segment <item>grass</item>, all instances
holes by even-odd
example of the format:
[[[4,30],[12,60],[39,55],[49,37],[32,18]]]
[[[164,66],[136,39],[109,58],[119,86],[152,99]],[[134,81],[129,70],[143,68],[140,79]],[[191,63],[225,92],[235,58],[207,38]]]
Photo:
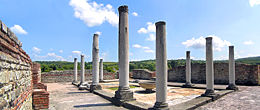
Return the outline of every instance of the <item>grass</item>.
[[[111,87],[107,89],[114,90],[118,90],[118,87]],[[136,88],[136,86],[130,85],[130,88]]]

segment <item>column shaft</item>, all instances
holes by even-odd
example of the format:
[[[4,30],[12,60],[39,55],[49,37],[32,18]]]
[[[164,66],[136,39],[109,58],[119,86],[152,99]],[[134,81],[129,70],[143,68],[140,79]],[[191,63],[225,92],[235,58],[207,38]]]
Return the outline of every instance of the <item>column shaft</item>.
[[[77,81],[78,72],[77,74],[78,70],[77,72],[77,67],[78,61],[77,63],[77,58],[74,58],[74,82],[78,82]]]
[[[82,85],[85,81],[85,66],[84,55],[81,55],[81,83]]]
[[[186,84],[191,84],[191,62],[190,55],[190,51],[187,51],[186,54]]]
[[[232,90],[236,90],[234,91],[238,90],[238,87],[236,87],[235,80],[235,66],[234,51],[234,46],[229,46],[229,84],[227,88],[225,89]]]
[[[206,40],[206,79],[207,89],[210,90],[214,90],[214,76],[213,61],[213,48],[212,41],[212,37],[207,37]]]
[[[157,108],[167,107],[169,105],[166,103],[167,95],[167,67],[168,69],[167,61],[167,57],[166,40],[166,23],[162,21],[160,21],[155,24],[156,26],[156,102],[154,107]]]
[[[127,8],[121,6],[121,9],[119,6],[119,50],[118,54],[119,58],[119,88],[122,89],[129,89],[129,42],[128,19],[128,7],[125,7]]]
[[[93,42],[92,57],[92,85],[98,85],[99,81],[99,47],[98,34],[94,34],[93,38]]]
[[[229,84],[231,84],[235,85],[235,67],[234,52],[234,46],[229,46]]]
[[[99,71],[99,77],[100,81],[103,81],[103,59],[100,59],[100,63],[99,68],[100,66]]]
[[[119,14],[119,48],[118,52],[119,60],[119,89],[115,92],[115,96],[114,98],[121,100],[127,101],[135,99],[133,97],[133,92],[130,90],[129,85],[129,38],[128,31],[129,33],[128,18],[128,6],[121,6],[118,8]]]

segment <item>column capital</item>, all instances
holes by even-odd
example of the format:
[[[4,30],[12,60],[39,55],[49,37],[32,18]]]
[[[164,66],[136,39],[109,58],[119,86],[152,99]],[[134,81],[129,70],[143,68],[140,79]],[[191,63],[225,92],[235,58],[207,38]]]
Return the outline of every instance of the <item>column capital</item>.
[[[155,25],[157,26],[162,25],[166,25],[166,22],[164,21],[158,21],[160,22],[156,22]]]
[[[93,35],[98,37],[100,35],[96,33]]]
[[[122,5],[124,6],[120,6],[118,9],[119,13],[122,12],[127,12],[128,14],[128,6],[126,5]]]
[[[212,40],[214,38],[210,37],[206,37],[206,40]]]

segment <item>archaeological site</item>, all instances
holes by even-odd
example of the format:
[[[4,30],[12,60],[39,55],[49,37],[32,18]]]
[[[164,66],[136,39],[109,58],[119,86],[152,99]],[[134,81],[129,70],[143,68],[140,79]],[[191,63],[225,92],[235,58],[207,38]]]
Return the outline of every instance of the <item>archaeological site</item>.
[[[74,16],[82,20],[84,19],[91,20],[101,19],[105,21],[88,23],[88,21],[83,21],[87,26],[92,28],[74,27],[74,25],[61,25],[71,29],[66,30],[62,30],[65,34],[55,34],[58,30],[51,33],[60,36],[66,36],[66,33],[74,33],[70,37],[69,43],[65,41],[66,37],[60,39],[60,41],[55,41],[54,45],[58,48],[63,47],[69,49],[76,45],[81,45],[82,51],[72,51],[72,55],[67,58],[58,55],[54,46],[46,56],[39,56],[45,51],[36,47],[32,51],[26,46],[32,46],[37,44],[36,38],[26,38],[27,33],[21,34],[13,27],[8,27],[5,22],[9,24],[15,19],[19,22],[17,18],[9,19],[0,16],[0,110],[111,110],[195,110],[237,110],[241,109],[246,110],[260,110],[260,60],[252,60],[248,63],[245,63],[243,58],[237,57],[242,47],[236,43],[230,43],[215,36],[202,37],[197,40],[193,38],[181,44],[192,43],[201,43],[195,48],[187,48],[175,47],[179,41],[177,34],[170,34],[176,27],[172,28],[171,25],[179,23],[172,23],[175,19],[164,17],[163,13],[154,18],[146,17],[156,21],[155,23],[147,23],[147,28],[142,28],[136,33],[150,35],[152,39],[148,39],[147,42],[152,41],[151,47],[145,46],[145,41],[139,44],[135,44],[139,39],[133,37],[134,35],[135,24],[144,21],[133,17],[144,17],[146,12],[141,10],[134,6],[132,2],[127,5],[119,5],[117,10],[110,5],[101,4],[87,0],[70,0],[70,6],[74,7]],[[108,32],[97,32],[93,33],[91,29],[97,29],[93,26],[100,25],[105,22],[113,25],[113,19],[117,20],[115,24],[116,28]],[[45,46],[52,45],[52,38],[47,41],[41,40]],[[85,31],[84,38],[79,38],[80,34],[76,32],[81,30]],[[108,39],[102,36],[108,33],[115,33]],[[217,48],[216,47],[220,41],[225,41],[225,46],[224,44]],[[216,60],[216,56],[225,56],[226,59]],[[65,51],[59,49],[59,54],[65,54],[70,53]],[[49,57],[61,58],[60,60],[46,59]],[[98,30],[102,31],[108,29],[101,26]],[[134,61],[135,56],[143,60]],[[28,37],[29,34],[38,35],[28,30]],[[183,58],[176,59],[175,55],[179,55]],[[143,16],[133,12],[138,10]],[[220,48],[225,49],[226,52],[221,53]],[[112,19],[107,16],[118,16]],[[155,9],[153,13],[161,13]],[[88,13],[93,14],[88,18]],[[51,28],[51,23],[46,25]],[[200,54],[202,59],[197,59]],[[65,13],[60,16],[67,16]],[[153,57],[146,57],[152,54]],[[101,14],[95,18],[96,14]],[[54,22],[64,22],[62,20]],[[40,31],[45,31],[43,27]],[[201,48],[201,50],[196,50],[196,48]],[[79,20],[74,18],[72,21]],[[76,31],[70,28],[76,28]],[[31,44],[27,42],[31,40]],[[182,49],[174,50],[178,48]],[[257,61],[257,63],[251,63]]]

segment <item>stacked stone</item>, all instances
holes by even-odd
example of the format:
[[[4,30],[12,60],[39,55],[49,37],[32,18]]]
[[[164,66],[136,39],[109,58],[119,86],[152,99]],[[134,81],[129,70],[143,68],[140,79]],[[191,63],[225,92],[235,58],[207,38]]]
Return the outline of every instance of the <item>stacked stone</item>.
[[[31,65],[32,63],[30,57],[25,53],[21,47],[22,47],[22,43],[18,40],[15,34],[0,20],[0,109],[19,109],[23,108],[28,109],[32,109],[32,96],[31,98],[32,90],[32,78]]]

